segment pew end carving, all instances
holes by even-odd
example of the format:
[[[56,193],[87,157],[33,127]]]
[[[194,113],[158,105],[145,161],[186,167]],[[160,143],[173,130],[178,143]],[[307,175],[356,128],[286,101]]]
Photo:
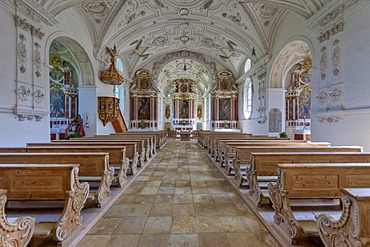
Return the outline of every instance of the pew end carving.
[[[35,229],[35,223],[36,219],[30,216],[18,218],[14,223],[10,223],[7,218],[5,212],[5,207],[7,200],[6,194],[7,190],[0,189],[0,246],[18,246],[22,247],[26,246],[30,241]]]
[[[329,215],[321,214],[317,216],[317,225],[320,237],[325,246],[329,247],[341,245],[346,246],[366,247],[370,245],[370,229],[368,225],[370,208],[370,188],[342,188],[341,190],[344,195],[341,199],[342,205],[342,212],[339,219],[335,219]]]

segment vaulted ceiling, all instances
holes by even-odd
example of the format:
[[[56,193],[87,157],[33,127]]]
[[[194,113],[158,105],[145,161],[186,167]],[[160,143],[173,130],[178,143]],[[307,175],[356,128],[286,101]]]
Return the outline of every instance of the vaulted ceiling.
[[[132,77],[136,70],[145,67],[159,71],[152,71],[169,82],[185,72],[178,67],[182,63],[190,63],[195,68],[200,68],[187,74],[189,79],[204,78],[204,74],[210,73],[213,68],[230,70],[237,77],[244,73],[242,69],[247,58],[257,61],[261,58],[270,54],[276,33],[285,17],[289,14],[296,14],[308,20],[326,5],[331,4],[337,0],[192,0],[32,0],[17,0],[28,6],[40,9],[45,12],[46,23],[50,25],[58,21],[58,14],[69,11],[75,11],[80,15],[88,28],[94,44],[94,50],[95,56],[107,59],[106,47],[111,47],[116,44],[127,70],[131,73],[127,75]],[[255,48],[256,56],[252,57],[252,48]],[[208,63],[208,68],[203,63]],[[10,2],[14,0],[4,0]]]

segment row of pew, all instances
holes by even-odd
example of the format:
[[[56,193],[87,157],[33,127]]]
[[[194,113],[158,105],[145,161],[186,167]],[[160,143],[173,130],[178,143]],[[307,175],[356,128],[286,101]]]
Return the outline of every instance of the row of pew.
[[[9,147],[0,148],[0,241],[5,246],[41,246],[46,243],[52,242],[59,246],[67,246],[66,240],[76,232],[83,222],[83,209],[91,207],[104,207],[111,195],[112,187],[122,188],[127,181],[127,176],[136,175],[138,167],[144,166],[156,153],[158,149],[163,147],[167,141],[166,133],[162,131],[156,132],[130,132],[115,134],[56,141],[45,143],[27,143],[26,147]]]
[[[303,243],[312,243],[319,246],[335,247],[340,246],[370,246],[370,219],[367,218],[370,207],[370,152],[364,152],[363,147],[357,146],[333,146],[326,142],[310,142],[275,138],[264,136],[255,136],[248,134],[220,132],[200,132],[198,142],[201,147],[208,150],[208,154],[212,161],[219,166],[234,185],[247,192],[245,196],[256,212],[272,212],[273,222],[269,228],[282,245],[299,245]]]

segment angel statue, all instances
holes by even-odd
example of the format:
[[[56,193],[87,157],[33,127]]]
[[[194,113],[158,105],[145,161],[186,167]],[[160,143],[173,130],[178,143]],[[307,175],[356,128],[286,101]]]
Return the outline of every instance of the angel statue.
[[[118,51],[116,45],[114,44],[113,48],[106,47],[106,48],[109,53],[111,57],[110,62],[111,60],[111,62],[115,67],[116,59],[117,55],[118,57]]]

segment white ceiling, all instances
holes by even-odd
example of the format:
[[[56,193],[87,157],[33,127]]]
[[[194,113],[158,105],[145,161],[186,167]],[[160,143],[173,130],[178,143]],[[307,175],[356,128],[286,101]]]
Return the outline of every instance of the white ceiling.
[[[285,17],[289,14],[297,14],[308,20],[327,4],[331,4],[329,0],[205,0],[42,0],[19,0],[30,5],[38,6],[49,13],[49,19],[54,18],[57,22],[59,14],[65,11],[76,11],[86,23],[95,47],[94,53],[103,58],[107,58],[106,47],[111,47],[116,44],[126,67],[124,71],[131,71],[128,76],[132,77],[137,69],[144,68],[162,70],[156,72],[160,82],[165,82],[162,87],[166,87],[166,82],[182,77],[200,81],[202,92],[208,86],[204,74],[209,73],[207,77],[212,78],[209,71],[212,66],[218,70],[223,69],[230,70],[237,77],[242,76],[244,64],[248,57],[255,61],[270,54],[275,35]],[[177,65],[185,61],[194,66],[185,73]],[[186,51],[193,55],[189,57],[175,56],[181,51]],[[251,51],[254,46],[256,53],[256,57],[252,57]],[[203,62],[212,63],[211,67],[204,66]],[[171,61],[168,54],[174,54]]]

